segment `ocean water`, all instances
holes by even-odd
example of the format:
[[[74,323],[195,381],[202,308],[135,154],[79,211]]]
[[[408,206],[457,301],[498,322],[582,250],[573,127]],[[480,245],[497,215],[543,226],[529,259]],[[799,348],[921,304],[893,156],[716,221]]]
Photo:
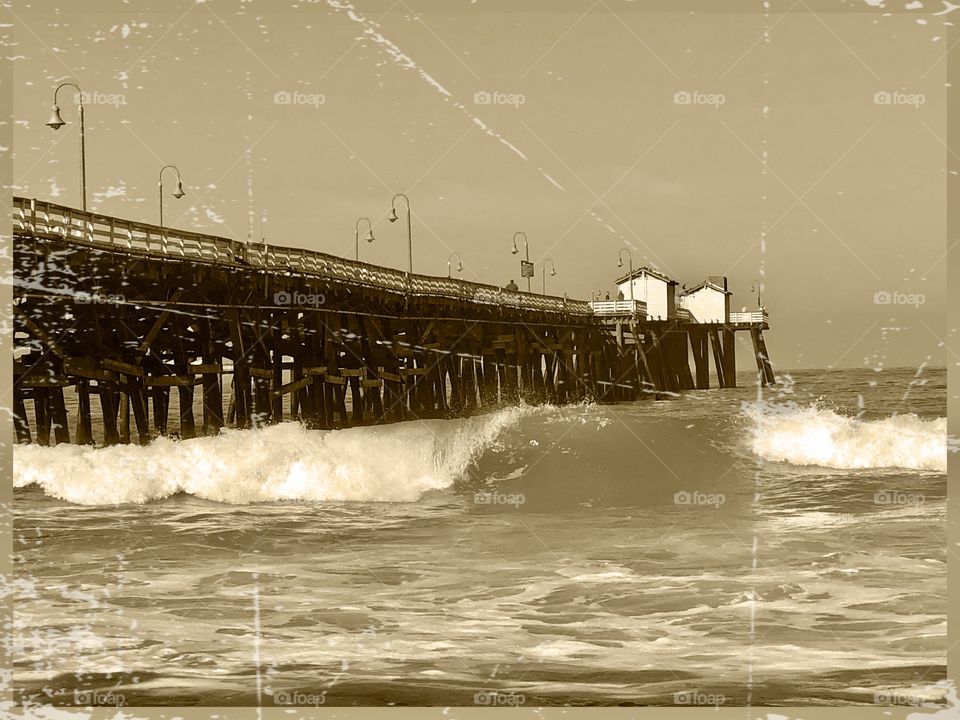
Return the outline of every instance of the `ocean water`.
[[[607,405],[508,408],[473,418],[423,421],[334,431],[308,431],[293,423],[187,441],[160,439],[147,448],[15,448],[13,686],[23,703],[159,705],[780,705],[941,703],[946,669],[946,377],[944,369],[795,372],[776,392],[747,388],[687,392],[682,398]]]

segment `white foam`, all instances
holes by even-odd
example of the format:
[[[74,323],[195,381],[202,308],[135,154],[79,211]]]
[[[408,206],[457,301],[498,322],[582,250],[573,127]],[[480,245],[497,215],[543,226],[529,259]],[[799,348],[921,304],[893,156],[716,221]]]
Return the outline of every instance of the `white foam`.
[[[804,408],[793,404],[750,403],[745,405],[744,412],[751,421],[751,449],[758,456],[768,460],[788,462],[796,465],[829,467],[844,469],[894,468],[945,472],[947,463],[947,421],[944,417],[925,420],[913,414],[896,415],[882,419],[866,421],[840,415],[831,410],[813,406]]]
[[[282,500],[415,502],[424,492],[449,486],[460,477],[477,454],[497,440],[500,433],[533,409],[507,408],[491,414],[456,420],[430,420],[330,431],[308,430],[298,423],[284,423],[256,430],[224,430],[221,435],[182,441],[159,438],[146,447],[123,445],[97,449],[67,444],[54,447],[16,446],[14,454],[14,486],[23,487],[36,483],[50,496],[83,505],[143,503],[183,492],[205,499],[234,504]]]

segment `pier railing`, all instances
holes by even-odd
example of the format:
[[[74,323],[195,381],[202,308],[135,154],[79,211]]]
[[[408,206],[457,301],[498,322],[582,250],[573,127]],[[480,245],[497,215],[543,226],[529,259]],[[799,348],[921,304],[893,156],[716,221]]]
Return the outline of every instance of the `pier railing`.
[[[753,324],[762,323],[766,323],[770,320],[766,308],[760,310],[743,312],[731,312],[729,315],[729,322],[734,324],[741,323],[749,323]]]
[[[606,300],[602,301],[591,301],[589,304],[592,309],[594,314],[600,316],[624,316],[628,315],[641,316],[645,316],[647,311],[646,303],[642,301],[620,300]]]
[[[14,197],[13,233],[67,240],[80,244],[203,263],[226,264],[308,275],[373,287],[413,297],[439,297],[479,304],[515,307],[519,309],[583,316],[594,314],[588,302],[508,290],[495,286],[449,278],[412,274],[394,269],[346,259],[312,250],[242,242],[225,238],[112,217],[39,200]]]

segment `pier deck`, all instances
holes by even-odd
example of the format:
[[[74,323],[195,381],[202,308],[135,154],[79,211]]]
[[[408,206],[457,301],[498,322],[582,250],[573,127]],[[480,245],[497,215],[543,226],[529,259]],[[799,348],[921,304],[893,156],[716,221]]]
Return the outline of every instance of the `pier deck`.
[[[455,279],[417,275],[308,250],[249,243],[135,222],[30,199],[14,198],[14,415],[18,442],[145,443],[158,434],[175,433],[184,438],[216,433],[226,425],[247,428],[292,418],[322,428],[470,414],[505,404],[629,400],[710,386],[709,357],[711,349],[719,386],[735,385],[734,331],[751,332],[762,382],[774,382],[763,339],[766,318],[703,326],[677,320],[649,322],[634,314],[599,317],[587,302],[514,291]],[[70,387],[77,393],[77,418],[71,429],[63,392]],[[95,439],[90,396],[98,396],[103,426]],[[176,404],[175,427],[170,424],[171,405]],[[32,404],[32,424],[25,408]]]

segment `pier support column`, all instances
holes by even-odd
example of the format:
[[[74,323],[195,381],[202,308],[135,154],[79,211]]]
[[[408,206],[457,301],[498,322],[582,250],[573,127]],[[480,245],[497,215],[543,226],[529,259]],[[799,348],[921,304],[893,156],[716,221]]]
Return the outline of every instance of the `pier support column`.
[[[735,332],[731,329],[725,329],[722,331],[723,345],[724,375],[726,382],[726,387],[733,388],[737,387],[736,380],[736,359]]]
[[[706,333],[702,331],[692,332],[690,337],[691,341],[691,346],[694,359],[696,376],[696,389],[709,389],[710,385],[709,376],[709,362],[708,337]]]
[[[174,357],[175,361],[174,371],[177,375],[189,377],[191,382],[188,386],[179,381],[177,386],[178,396],[178,408],[179,412],[178,427],[181,439],[190,439],[196,437],[196,427],[193,409],[194,391],[193,381],[194,376],[190,374],[189,359],[184,348],[185,323],[178,316],[173,323],[174,336],[173,341]]]
[[[270,390],[270,423],[278,423],[283,421],[283,397],[280,393],[283,382],[283,371],[282,332],[281,325],[282,313],[276,312],[270,315],[271,330],[269,337],[270,355],[272,375]]]
[[[723,388],[728,387],[725,375],[726,364],[723,358],[723,350],[721,346],[719,334],[715,328],[708,331],[709,343],[711,347],[714,361],[714,365],[718,381],[718,387]]]
[[[130,403],[129,396],[124,389],[119,393],[118,422],[119,443],[124,444],[129,444],[131,439],[130,428]]]
[[[78,398],[78,420],[76,436],[76,440],[77,444],[85,445],[94,443],[92,428],[89,381],[84,379],[80,379],[76,386]]]
[[[204,356],[203,363],[207,371],[202,376],[203,400],[203,426],[205,435],[218,435],[223,425],[223,406],[221,380],[221,375],[216,372],[216,368],[220,363],[220,359],[208,351]]]
[[[750,332],[757,364],[758,368],[758,372],[763,386],[774,384],[775,380],[772,364],[769,359],[762,333],[761,328],[751,328]]]
[[[57,444],[66,443],[70,443],[69,422],[65,403],[64,390],[62,387],[55,387],[48,390],[48,404],[54,437]]]
[[[696,388],[690,368],[690,353],[689,349],[690,339],[690,333],[685,330],[676,333],[677,335],[677,360],[682,390],[683,389],[687,390]]]
[[[104,431],[104,445],[108,446],[120,443],[120,436],[117,424],[117,414],[118,410],[117,395],[115,384],[111,382],[98,382],[98,387]]]
[[[155,432],[159,435],[166,435],[168,431],[169,395],[169,387],[154,386],[150,388],[152,400],[152,406],[154,426]]]
[[[48,397],[49,389],[41,387],[36,387],[33,391],[33,399],[36,429],[37,443],[42,446],[49,446],[51,425],[50,411]]]
[[[130,407],[133,414],[138,437],[138,444],[143,445],[148,444],[150,437],[147,402],[141,379],[135,376],[127,376],[125,388],[127,394],[129,398]]]

